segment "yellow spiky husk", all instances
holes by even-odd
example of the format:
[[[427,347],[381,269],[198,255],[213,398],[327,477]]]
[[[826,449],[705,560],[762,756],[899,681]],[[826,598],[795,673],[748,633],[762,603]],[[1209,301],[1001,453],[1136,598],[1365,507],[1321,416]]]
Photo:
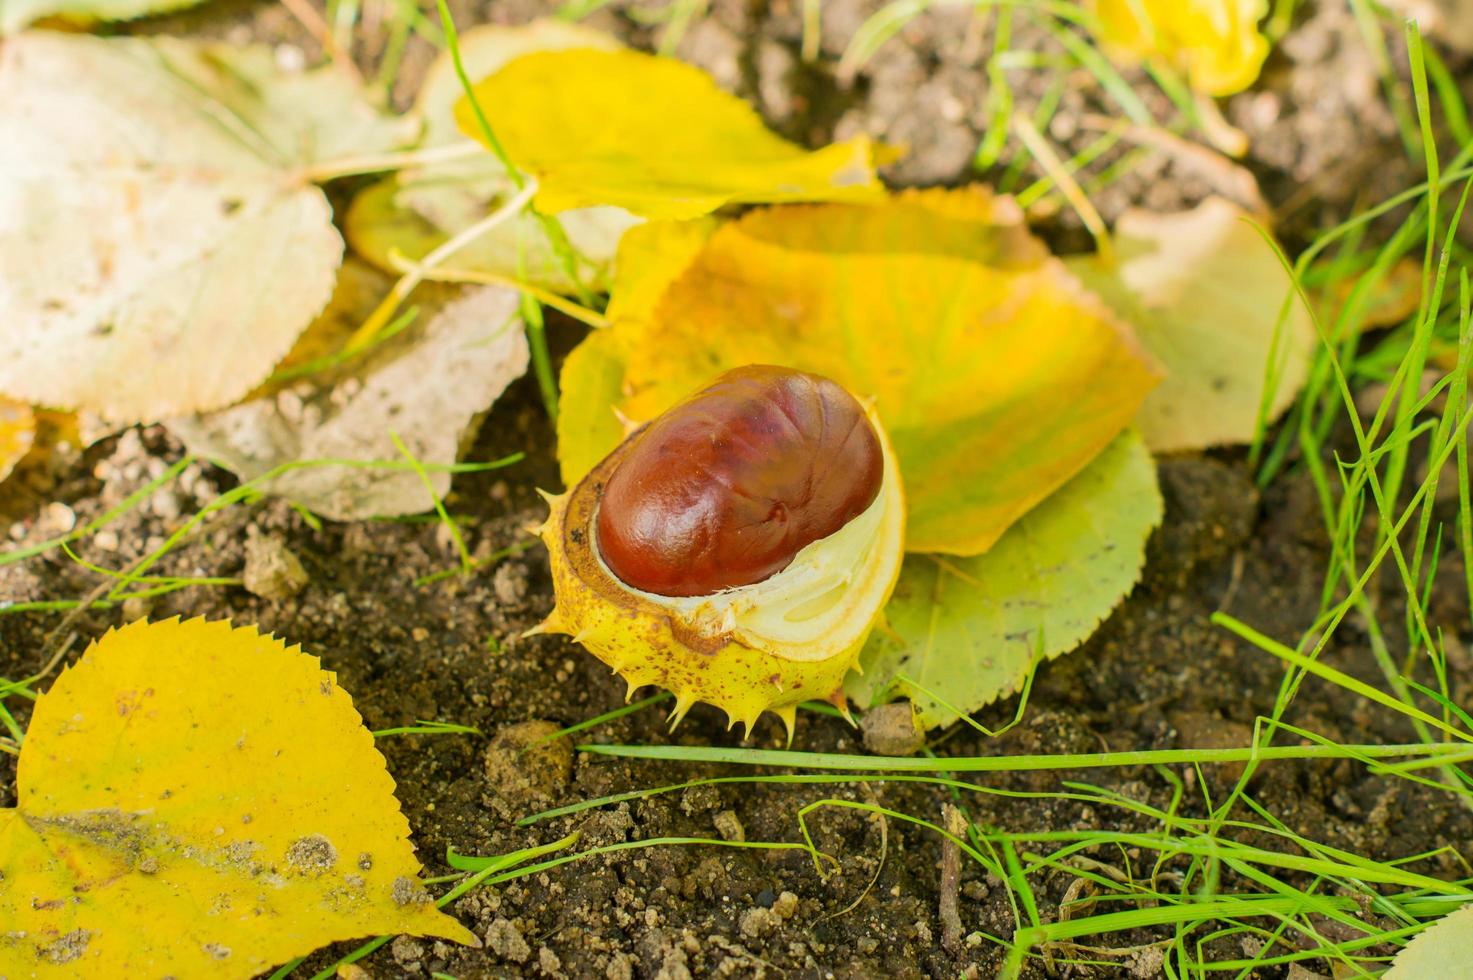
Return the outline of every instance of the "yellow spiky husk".
[[[761,649],[743,642],[736,633],[685,616],[624,585],[610,573],[596,554],[595,522],[603,487],[633,442],[628,439],[569,492],[556,496],[544,494],[551,512],[539,532],[550,553],[556,606],[546,620],[529,632],[568,634],[627,681],[630,697],[640,687],[653,684],[675,694],[672,728],[698,700],[724,710],[730,727],[741,722],[748,734],[764,711],[781,717],[791,742],[798,703],[813,700],[827,701],[848,715],[842,684],[879,617],[898,576],[903,553],[904,505],[898,467],[882,428],[871,410],[884,455],[882,539],[871,565],[855,573],[874,603],[824,639],[790,649]]]

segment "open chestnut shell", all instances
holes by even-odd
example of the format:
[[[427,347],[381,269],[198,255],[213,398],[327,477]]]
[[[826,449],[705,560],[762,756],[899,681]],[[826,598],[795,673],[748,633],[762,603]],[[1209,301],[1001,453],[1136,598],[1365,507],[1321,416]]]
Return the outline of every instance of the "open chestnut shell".
[[[552,510],[540,533],[549,550],[557,606],[535,631],[568,633],[625,678],[631,690],[653,683],[676,693],[675,722],[697,701],[712,703],[749,728],[766,709],[782,717],[791,733],[797,703],[820,698],[845,709],[842,684],[895,585],[904,551],[904,504],[898,467],[876,412],[830,379],[786,368],[752,365],[727,373],[632,434],[567,493],[548,498]]]

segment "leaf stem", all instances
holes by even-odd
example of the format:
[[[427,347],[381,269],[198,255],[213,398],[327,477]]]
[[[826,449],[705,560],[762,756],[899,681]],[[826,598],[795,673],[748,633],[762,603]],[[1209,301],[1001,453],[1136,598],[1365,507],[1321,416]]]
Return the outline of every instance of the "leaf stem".
[[[467,141],[406,151],[341,158],[315,163],[298,171],[297,178],[302,182],[320,183],[344,177],[403,169],[407,167],[447,162],[476,156],[485,152],[478,143]]]

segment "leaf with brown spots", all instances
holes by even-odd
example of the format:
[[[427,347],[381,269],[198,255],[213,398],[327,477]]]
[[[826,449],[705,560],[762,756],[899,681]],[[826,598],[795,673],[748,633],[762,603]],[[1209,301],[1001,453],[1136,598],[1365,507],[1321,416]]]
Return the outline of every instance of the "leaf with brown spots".
[[[334,941],[385,933],[413,933],[477,945],[473,934],[434,907],[418,881],[419,868],[386,766],[348,696],[315,658],[251,628],[178,619],[109,631],[38,700],[18,762],[16,808],[0,809],[0,917],[0,976],[250,977]]]

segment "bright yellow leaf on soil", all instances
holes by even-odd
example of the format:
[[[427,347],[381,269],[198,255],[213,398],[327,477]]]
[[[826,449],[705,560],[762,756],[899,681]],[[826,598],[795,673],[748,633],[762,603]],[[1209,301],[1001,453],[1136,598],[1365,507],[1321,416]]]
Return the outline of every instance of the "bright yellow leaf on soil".
[[[0,481],[5,478],[30,449],[35,439],[36,419],[29,405],[0,396]]]
[[[413,109],[424,122],[422,149],[464,147],[478,152],[407,168],[358,192],[346,216],[343,229],[354,250],[380,267],[398,274],[390,255],[395,251],[414,262],[490,213],[516,193],[516,185],[499,160],[477,147],[457,126],[453,112],[464,91],[449,53],[443,51],[426,72]],[[511,275],[553,290],[573,292],[577,289],[536,215],[524,212],[461,247],[447,264],[456,269]],[[489,24],[469,28],[459,36],[459,56],[466,72],[473,78],[488,76],[514,59],[538,50],[622,47],[615,38],[583,25],[548,19],[517,26]],[[590,208],[562,213],[558,220],[578,256],[582,284],[597,293],[607,290],[606,272],[623,231],[640,220],[617,208]]]
[[[603,400],[565,404],[560,446],[567,478],[614,447],[621,430],[605,421],[614,410],[635,422],[650,419],[720,372],[749,362],[782,364],[827,375],[864,398],[874,398],[900,461],[909,505],[908,550],[971,554],[984,552],[1012,523],[1078,472],[1129,424],[1158,374],[1127,329],[1028,233],[1012,201],[971,190],[907,192],[874,206],[828,205],[759,210],[716,231],[684,272],[665,290],[651,317],[625,316],[591,338],[573,369],[598,381]]]
[[[748,105],[721,89],[702,71],[677,61],[636,52],[582,49],[534,53],[517,59],[474,86],[476,100],[511,161],[541,182],[534,204],[545,213],[598,205],[614,205],[648,218],[696,218],[729,203],[871,200],[883,194],[875,173],[876,147],[864,136],[810,152],[771,133]],[[476,139],[484,138],[470,99],[461,99],[455,114],[462,131]]]
[[[1247,221],[1245,211],[1222,198],[1211,198],[1191,211],[1172,214],[1131,211],[1122,216],[1115,229],[1118,263],[1113,268],[1094,257],[1070,258],[1069,267],[1134,326],[1142,342],[1167,368],[1167,377],[1142,406],[1139,424],[1148,446],[1157,453],[1252,441],[1260,415],[1269,423],[1289,407],[1305,382],[1316,341],[1314,324],[1272,248]]]
[[[1192,88],[1211,96],[1226,96],[1244,90],[1257,79],[1270,45],[1257,27],[1268,11],[1268,0],[1091,0],[1090,5],[1097,19],[1101,41],[1112,54],[1128,61],[1160,61],[1185,73]]]
[[[385,763],[347,695],[313,657],[253,630],[199,620],[133,624],[105,635],[38,700],[18,763],[17,808],[0,810],[0,977],[248,977],[334,941],[383,933],[412,933],[477,944],[472,933],[436,909],[416,876],[420,871]]]

